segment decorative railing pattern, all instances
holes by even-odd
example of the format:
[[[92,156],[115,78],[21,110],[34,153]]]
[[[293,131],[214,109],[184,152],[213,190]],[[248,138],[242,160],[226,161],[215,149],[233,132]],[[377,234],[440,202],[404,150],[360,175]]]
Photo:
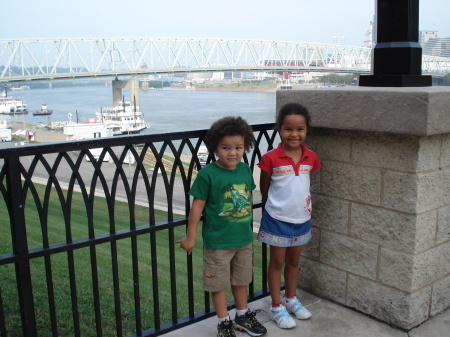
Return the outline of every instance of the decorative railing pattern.
[[[177,247],[174,242],[184,233],[190,206],[189,191],[195,172],[202,168],[197,154],[206,130],[152,135],[135,135],[59,143],[32,145],[0,149],[0,210],[2,235],[0,241],[0,336],[39,336],[44,328],[54,336],[67,335],[86,336],[86,327],[93,336],[156,336],[214,315],[208,294],[198,291],[197,271],[200,262]],[[278,137],[271,124],[253,125],[257,144],[253,151],[245,155],[244,160],[253,169],[265,152],[272,148]],[[266,268],[266,246],[261,244],[262,264],[256,274],[260,275],[249,288],[250,301],[268,295]],[[96,160],[89,149],[102,148],[101,156]],[[254,208],[261,207],[261,201],[254,201]],[[151,165],[146,161],[151,157],[156,161]],[[86,316],[84,307],[92,314]]]

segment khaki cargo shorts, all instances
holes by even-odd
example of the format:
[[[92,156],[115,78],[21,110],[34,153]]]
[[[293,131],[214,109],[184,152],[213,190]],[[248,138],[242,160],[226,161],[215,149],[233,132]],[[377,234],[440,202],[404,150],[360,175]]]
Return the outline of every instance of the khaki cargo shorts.
[[[251,283],[253,271],[253,254],[252,243],[239,248],[229,249],[214,249],[204,248],[203,269],[203,290],[210,292],[216,292],[224,289],[231,285],[247,285]]]

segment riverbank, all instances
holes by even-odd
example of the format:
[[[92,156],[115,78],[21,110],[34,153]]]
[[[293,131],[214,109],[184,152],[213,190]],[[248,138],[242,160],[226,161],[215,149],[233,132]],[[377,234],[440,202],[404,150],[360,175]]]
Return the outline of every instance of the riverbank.
[[[199,84],[195,84],[191,86],[187,86],[182,84],[172,84],[171,87],[167,87],[158,90],[182,90],[209,91],[219,91],[238,92],[255,92],[274,93],[280,89],[278,83],[263,84],[255,83],[257,84],[247,83],[201,83]],[[308,89],[317,87],[317,84],[292,84],[292,89]]]
[[[234,83],[232,84],[220,84],[204,85],[206,86],[200,85],[196,85],[194,90],[203,91],[222,91],[243,92],[276,92],[277,88],[277,84],[272,84],[250,85],[239,85],[239,83]]]
[[[19,130],[25,130],[34,133],[36,140],[28,143],[49,143],[66,141],[67,139],[65,135],[60,131],[44,130],[36,125],[31,124],[27,123],[23,123],[12,121],[12,133]],[[10,142],[1,142],[0,147],[18,146],[27,144],[24,133],[17,136],[18,139],[20,136],[20,140],[14,139]]]

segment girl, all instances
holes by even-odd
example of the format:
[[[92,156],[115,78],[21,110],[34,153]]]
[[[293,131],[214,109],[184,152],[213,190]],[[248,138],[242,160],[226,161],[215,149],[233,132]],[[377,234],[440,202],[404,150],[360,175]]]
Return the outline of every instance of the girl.
[[[296,103],[289,103],[282,107],[276,117],[276,126],[282,141],[277,148],[270,151],[263,156],[259,165],[261,170],[260,183],[260,188],[265,208],[262,217],[258,236],[258,240],[270,244],[270,260],[268,270],[268,280],[272,303],[270,310],[270,318],[275,320],[280,328],[292,328],[297,325],[288,312],[293,313],[297,319],[306,319],[311,317],[311,313],[305,308],[296,297],[296,289],[298,273],[298,265],[302,247],[311,239],[311,227],[310,223],[311,213],[310,180],[312,172],[318,170],[321,166],[318,156],[303,144],[310,127],[310,117],[306,107]],[[284,265],[285,295],[282,301],[280,294],[281,282],[281,272]]]

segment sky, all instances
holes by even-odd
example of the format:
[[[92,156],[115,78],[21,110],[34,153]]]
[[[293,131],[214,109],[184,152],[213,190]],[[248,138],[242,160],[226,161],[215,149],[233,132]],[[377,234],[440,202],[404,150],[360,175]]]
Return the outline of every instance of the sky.
[[[338,37],[338,44],[344,36],[346,45],[362,46],[366,30],[373,19],[376,0],[74,0],[0,0],[1,18],[0,39],[31,38],[130,37],[228,38],[328,43],[333,43],[333,37]],[[450,37],[450,0],[420,0],[419,30],[435,30],[439,32],[439,37]]]

